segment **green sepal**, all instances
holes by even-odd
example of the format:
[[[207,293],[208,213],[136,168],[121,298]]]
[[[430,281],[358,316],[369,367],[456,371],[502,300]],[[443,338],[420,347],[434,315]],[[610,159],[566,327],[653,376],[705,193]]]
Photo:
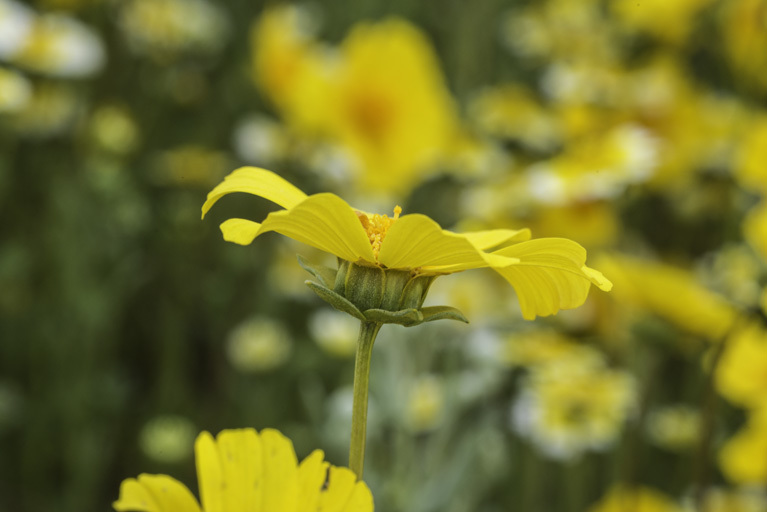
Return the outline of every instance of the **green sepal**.
[[[319,280],[321,285],[329,289],[333,288],[335,282],[337,270],[321,265],[311,265],[306,259],[300,255],[297,255],[298,262],[301,267]]]
[[[450,319],[459,321],[469,324],[468,320],[462,312],[456,308],[448,306],[433,306],[429,307],[424,307],[420,310],[423,316],[423,322],[427,322],[444,319]]]
[[[308,280],[304,283],[322,299],[338,310],[347,313],[363,322],[367,321],[366,317],[362,314],[356,306],[340,295],[328,288],[312,281]]]
[[[401,300],[399,306],[402,309],[415,308],[420,309],[426,297],[426,295],[431,285],[437,276],[433,275],[421,275],[414,277],[408,281],[401,294]]]
[[[346,269],[344,281],[344,291],[343,296],[363,311],[370,309],[376,309],[381,307],[386,279],[386,274],[383,269],[377,266],[368,266],[353,264]]]
[[[369,309],[363,312],[367,321],[381,323],[392,323],[407,326],[412,326],[417,325],[423,322],[423,316],[419,310],[412,308],[393,312],[380,309]]]

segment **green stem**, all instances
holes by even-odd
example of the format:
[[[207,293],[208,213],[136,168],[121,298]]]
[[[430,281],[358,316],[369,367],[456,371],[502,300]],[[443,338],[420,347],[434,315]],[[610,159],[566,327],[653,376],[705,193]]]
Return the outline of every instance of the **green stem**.
[[[357,344],[355,363],[353,390],[353,406],[351,436],[349,459],[349,467],[356,475],[361,481],[363,473],[366,432],[370,364],[373,347],[376,336],[382,324],[374,322],[362,322]]]

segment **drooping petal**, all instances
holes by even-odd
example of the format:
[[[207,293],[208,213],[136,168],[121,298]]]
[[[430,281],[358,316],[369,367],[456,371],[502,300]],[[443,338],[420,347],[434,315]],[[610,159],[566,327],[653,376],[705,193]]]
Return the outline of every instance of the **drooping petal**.
[[[278,431],[271,429],[263,429],[260,434],[263,447],[263,480],[262,484],[264,489],[262,511],[267,512],[275,511],[294,512],[298,501],[299,486],[298,481],[298,463],[292,442]]]
[[[530,239],[531,233],[529,229],[525,228],[519,230],[501,229],[497,229],[462,233],[470,242],[474,244],[477,249],[486,250],[493,248],[505,243],[525,241]]]
[[[335,255],[345,260],[355,262],[361,259],[374,263],[375,259],[372,249],[359,220],[349,205],[339,197],[328,193],[311,195],[305,200],[290,209],[270,213],[262,224],[242,219],[229,219],[220,225],[225,239],[245,246],[265,232],[274,231],[321,250]]]
[[[441,268],[440,272],[449,273],[475,268],[481,268],[489,266],[501,266],[513,263],[514,259],[503,255],[486,253],[481,250],[465,236],[444,230],[434,221],[425,215],[411,214],[400,218],[390,227],[382,244],[379,254],[379,262],[390,268],[414,268],[423,267],[426,272],[432,267]]]
[[[266,492],[265,485],[262,442],[254,429],[241,429],[239,430],[225,430],[220,433],[215,441],[209,433],[203,432],[198,438],[195,446],[201,501],[206,512],[259,512],[265,509],[261,506]]]
[[[286,209],[290,209],[305,199],[307,195],[296,187],[275,173],[267,170],[254,167],[241,167],[230,174],[208,194],[206,202],[202,205],[202,218],[223,195],[235,192],[243,192],[262,197],[279,205]]]
[[[607,292],[613,285],[601,273],[585,266],[586,252],[580,245],[570,240],[557,238],[545,238],[520,243],[499,250],[493,253],[520,259],[517,264],[499,267],[493,267],[515,288],[524,318],[530,320],[538,316],[552,315],[561,309],[572,309],[584,303],[592,283]]]
[[[300,492],[298,506],[298,511],[311,510],[317,510],[320,494],[326,479],[329,464],[323,460],[324,454],[322,450],[315,450],[300,463],[299,468],[299,484]]]
[[[126,479],[121,483],[119,499],[112,504],[116,511],[148,512],[201,512],[197,501],[187,487],[171,477],[164,475],[156,475],[142,474],[136,479]]]

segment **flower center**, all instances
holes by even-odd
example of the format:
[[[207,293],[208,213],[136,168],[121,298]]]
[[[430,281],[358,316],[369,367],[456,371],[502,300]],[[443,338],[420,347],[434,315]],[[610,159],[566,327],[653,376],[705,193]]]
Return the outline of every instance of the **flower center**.
[[[386,214],[382,215],[376,214],[370,215],[360,212],[356,213],[365,230],[372,247],[375,258],[378,260],[379,251],[388,230],[399,217],[403,209],[399,206],[394,207],[394,216],[390,219]]]

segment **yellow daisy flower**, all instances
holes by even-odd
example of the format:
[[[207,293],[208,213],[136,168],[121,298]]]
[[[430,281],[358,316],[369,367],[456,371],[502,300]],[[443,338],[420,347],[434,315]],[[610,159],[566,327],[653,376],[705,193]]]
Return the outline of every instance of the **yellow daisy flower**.
[[[315,450],[299,464],[291,441],[275,430],[265,429],[259,433],[252,429],[223,430],[215,440],[209,432],[202,432],[196,440],[195,447],[201,506],[186,486],[169,476],[144,474],[122,481],[119,499],[112,505],[116,511],[155,512],[234,512],[247,510],[251,512],[324,512],[370,512],[374,510],[372,495],[364,482],[358,481],[350,469],[331,466],[323,460],[324,455],[321,450]]]
[[[444,230],[428,216],[417,214],[399,216],[401,209],[397,206],[393,219],[385,215],[370,214],[353,208],[337,195],[321,193],[308,196],[273,172],[252,167],[244,167],[235,171],[210,192],[202,208],[203,217],[220,198],[229,193],[245,192],[267,199],[285,208],[269,214],[262,223],[236,218],[227,220],[220,225],[225,240],[246,246],[263,233],[274,231],[336,256],[342,260],[339,270],[307,268],[321,283],[306,283],[325,300],[364,321],[390,321],[380,319],[382,313],[397,311],[411,319],[396,323],[411,325],[432,319],[445,318],[444,310],[421,308],[429,285],[438,276],[478,268],[492,268],[515,288],[524,318],[529,319],[580,306],[586,300],[591,283],[608,292],[613,286],[601,273],[585,265],[586,250],[572,240],[558,238],[529,240],[530,230],[497,229],[459,234]],[[345,307],[339,307],[338,300],[345,300]]]

